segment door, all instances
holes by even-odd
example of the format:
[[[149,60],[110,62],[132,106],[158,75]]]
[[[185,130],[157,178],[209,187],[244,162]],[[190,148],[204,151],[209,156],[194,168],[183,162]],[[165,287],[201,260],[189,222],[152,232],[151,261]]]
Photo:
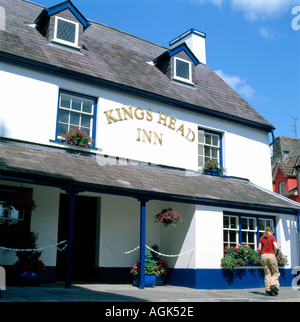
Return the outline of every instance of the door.
[[[81,196],[76,196],[75,203],[74,232],[73,257],[72,260],[72,281],[85,282],[97,281],[97,268],[95,267],[97,218],[98,198]],[[60,199],[58,237],[58,241],[68,240],[69,222],[69,195],[65,194],[61,194]],[[59,281],[64,281],[66,277],[66,267],[67,249],[64,251],[58,251],[57,256],[56,279]]]

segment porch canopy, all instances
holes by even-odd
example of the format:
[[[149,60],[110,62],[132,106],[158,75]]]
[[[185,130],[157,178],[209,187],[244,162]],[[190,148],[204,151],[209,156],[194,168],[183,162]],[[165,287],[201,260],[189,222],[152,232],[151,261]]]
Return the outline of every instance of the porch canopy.
[[[140,253],[142,265],[144,257],[145,226],[146,202],[150,200],[162,200],[193,204],[206,205],[279,213],[299,214],[300,206],[279,195],[255,185],[245,179],[229,177],[222,177],[205,175],[198,173],[149,165],[131,164],[127,162],[112,159],[109,165],[106,158],[97,154],[83,151],[79,152],[66,146],[54,147],[0,138],[0,180],[20,182],[55,187],[62,189],[70,193],[71,197],[71,212],[74,211],[75,194],[82,191],[119,195],[136,198],[141,201],[141,242]],[[72,215],[70,212],[69,250],[68,272],[66,285],[71,286],[72,248]]]

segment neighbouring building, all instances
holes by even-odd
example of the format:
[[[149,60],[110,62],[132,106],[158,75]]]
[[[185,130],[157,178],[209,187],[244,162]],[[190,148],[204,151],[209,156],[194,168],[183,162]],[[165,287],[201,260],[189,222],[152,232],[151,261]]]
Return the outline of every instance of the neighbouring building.
[[[264,283],[256,268],[242,271],[238,278],[227,279],[220,265],[225,247],[244,243],[256,249],[260,237],[267,225],[272,225],[289,263],[281,277],[281,285],[291,286],[293,267],[299,265],[298,225],[300,205],[272,192],[272,181],[269,142],[269,134],[275,128],[206,65],[206,34],[192,28],[169,42],[168,48],[147,41],[97,22],[88,21],[70,0],[49,8],[24,0],[0,0],[0,205],[0,229],[8,224],[26,227],[39,234],[38,245],[44,247],[67,240],[68,248],[61,252],[54,247],[43,250],[42,259],[46,265],[44,281],[65,280],[68,288],[72,280],[123,283],[131,283],[130,269],[144,254],[145,248],[157,243],[161,252],[167,255],[182,255],[166,258],[171,268],[169,284],[199,288],[260,287]],[[38,206],[31,216],[20,206],[7,216],[4,205],[13,196],[21,197],[29,194]],[[181,214],[184,221],[175,229],[154,222],[154,217],[161,209],[170,207]],[[65,145],[63,134],[71,128],[86,132],[94,141],[87,147]],[[227,170],[225,176],[203,175],[204,163],[209,160],[214,160]],[[14,252],[0,248],[0,265],[10,270],[16,259]]]
[[[300,202],[299,196],[298,173],[296,168],[300,163],[300,156],[287,159],[285,162],[278,162],[274,165],[273,172],[273,191],[290,199],[297,202]]]

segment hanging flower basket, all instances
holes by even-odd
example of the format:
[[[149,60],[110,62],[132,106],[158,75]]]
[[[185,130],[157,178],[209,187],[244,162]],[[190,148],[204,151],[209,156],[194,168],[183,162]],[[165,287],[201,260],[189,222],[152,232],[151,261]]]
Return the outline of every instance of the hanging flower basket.
[[[169,209],[163,209],[161,212],[156,215],[155,216],[155,222],[161,223],[165,226],[167,227],[170,225],[175,228],[177,228],[177,224],[185,221],[181,219],[181,215],[175,211],[174,212],[172,208],[167,208]]]
[[[14,208],[18,210],[24,210],[30,213],[36,209],[36,205],[32,197],[30,192],[28,192],[28,193],[24,195],[18,194],[14,195],[8,200],[3,204],[3,207],[8,214],[10,215],[10,214],[13,209]]]

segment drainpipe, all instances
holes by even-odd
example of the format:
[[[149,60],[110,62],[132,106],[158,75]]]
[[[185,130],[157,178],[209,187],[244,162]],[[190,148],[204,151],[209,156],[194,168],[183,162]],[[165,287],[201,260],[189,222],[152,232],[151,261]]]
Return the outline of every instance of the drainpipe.
[[[275,140],[274,129],[272,129],[271,131],[272,139],[272,143],[271,141],[270,146],[272,146],[274,144]]]

